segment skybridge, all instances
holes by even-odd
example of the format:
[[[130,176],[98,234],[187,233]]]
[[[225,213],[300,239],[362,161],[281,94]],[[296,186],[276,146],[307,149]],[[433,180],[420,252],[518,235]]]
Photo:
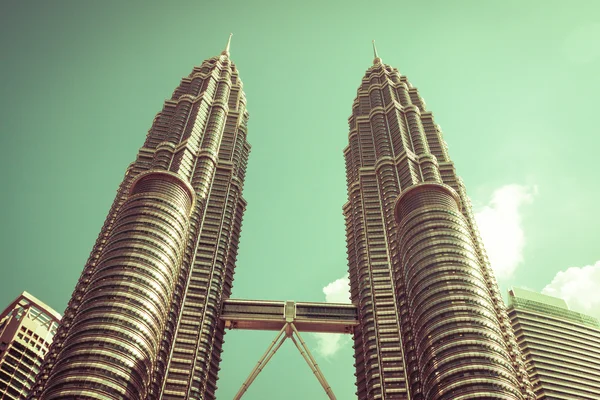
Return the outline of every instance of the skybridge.
[[[220,319],[225,322],[226,329],[263,330],[270,330],[279,332],[250,374],[234,398],[234,400],[239,400],[286,339],[291,339],[323,388],[330,399],[335,400],[336,398],[316,362],[302,338],[300,332],[352,334],[358,322],[358,311],[355,305],[349,304],[321,303],[286,301],[245,300],[233,299],[228,299],[223,302]]]
[[[229,299],[224,301],[220,318],[224,321],[227,329],[261,330],[279,331],[287,323],[293,323],[299,332],[312,332],[329,333],[352,334],[355,326],[358,325],[358,312],[356,306],[349,304],[321,303],[285,301],[274,301]]]

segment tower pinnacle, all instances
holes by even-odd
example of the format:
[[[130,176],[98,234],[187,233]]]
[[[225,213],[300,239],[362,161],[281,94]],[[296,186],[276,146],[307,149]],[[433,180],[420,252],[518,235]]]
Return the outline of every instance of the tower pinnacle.
[[[233,33],[230,33],[226,47],[221,54],[224,55],[229,56],[230,54],[230,46],[231,40]]]
[[[374,58],[373,62],[374,64],[378,64],[382,62],[381,58],[378,56],[377,49],[375,44],[375,40],[372,40],[373,50],[374,54]]]

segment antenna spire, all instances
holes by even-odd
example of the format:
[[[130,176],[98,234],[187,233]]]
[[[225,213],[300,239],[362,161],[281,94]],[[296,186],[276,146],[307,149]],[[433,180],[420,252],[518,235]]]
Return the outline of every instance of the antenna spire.
[[[380,57],[378,56],[377,49],[375,44],[375,40],[372,40],[373,50],[374,54],[374,58],[373,63],[376,64],[380,64],[382,61]]]
[[[221,54],[228,56],[230,55],[230,48],[231,40],[233,33],[230,33],[226,47]]]

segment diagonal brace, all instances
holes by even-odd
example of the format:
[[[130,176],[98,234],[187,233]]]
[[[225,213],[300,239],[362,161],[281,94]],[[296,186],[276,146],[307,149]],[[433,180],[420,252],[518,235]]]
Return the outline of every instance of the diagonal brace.
[[[239,400],[246,391],[251,384],[281,346],[287,338],[285,331],[289,324],[287,322],[279,332],[276,337],[271,343],[267,350],[259,360],[257,364],[252,371],[236,395],[233,400]]]
[[[331,387],[326,380],[316,361],[310,352],[308,348],[305,343],[301,337],[299,332],[296,328],[292,322],[291,326],[298,339],[297,342],[292,334],[290,337],[311,369],[317,379],[321,385],[324,389],[326,393],[331,400],[336,400],[336,398],[332,391]],[[300,344],[297,344],[299,340]]]
[[[325,391],[330,400],[337,400],[318,365],[305,343],[301,337],[298,330],[292,322],[287,322],[277,335],[243,384],[233,400],[239,400],[247,390],[252,383],[288,337],[293,341],[300,353],[311,369],[317,379]],[[296,335],[298,340],[293,336]]]

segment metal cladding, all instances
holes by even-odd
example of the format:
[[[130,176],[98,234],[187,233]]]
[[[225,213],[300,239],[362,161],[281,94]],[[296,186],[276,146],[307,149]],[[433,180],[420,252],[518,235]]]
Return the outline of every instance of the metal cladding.
[[[354,102],[349,120],[349,144],[344,151],[349,201],[344,205],[352,302],[358,307],[359,325],[355,327],[354,340],[358,399],[475,399],[480,398],[533,399],[533,393],[500,295],[474,221],[470,203],[461,180],[457,176],[441,132],[417,91],[396,69],[382,63],[376,52],[374,65],[367,70]]]
[[[242,192],[250,146],[246,139],[248,114],[241,79],[229,58],[230,40],[222,54],[205,61],[181,82],[155,119],[136,160],[130,165],[70,301],[29,399],[126,399],[137,400],[214,399],[225,326],[234,329],[274,329],[288,337],[292,338],[331,399],[334,395],[300,337],[299,331],[353,333],[358,399],[362,400],[459,400],[488,398],[522,400],[534,398],[522,357],[477,230],[468,197],[450,159],[441,131],[416,90],[396,69],[382,63],[374,46],[374,63],[363,79],[349,119],[349,144],[344,151],[349,201],[344,205],[352,305],[230,300],[245,201]],[[272,354],[270,348],[237,394],[241,396]]]
[[[0,315],[0,398],[7,400],[24,399],[28,394],[33,384],[33,380],[41,365],[56,332],[61,316],[51,308],[27,292],[22,292]]]
[[[509,304],[508,313],[511,319],[519,345],[525,357],[534,391],[538,399],[570,400],[575,399],[600,399],[600,322],[595,318],[569,310],[564,300],[513,287],[509,292]]]
[[[107,399],[214,399],[225,323],[219,319],[222,302],[230,296],[243,214],[246,204],[241,195],[250,146],[246,139],[248,113],[245,107],[246,100],[236,66],[229,60],[229,43],[221,55],[205,61],[181,82],[156,118],[136,159],[128,168],[115,200],[70,301],[57,334],[30,398],[35,399],[70,399],[74,398]]]
[[[103,252],[98,260],[96,270],[82,299],[79,311],[72,322],[70,331],[63,343],[63,348],[56,360],[45,391],[46,398],[76,397],[92,380],[97,392],[120,394],[127,398],[133,398],[146,392],[160,344],[162,329],[166,322],[188,228],[187,220],[193,201],[193,194],[175,174],[152,171],[143,175],[134,183],[130,194],[117,215]]]
[[[220,318],[225,321],[225,326],[229,329],[268,330],[279,331],[288,323],[292,322],[297,329],[302,332],[336,333],[341,334],[352,333],[354,328],[358,323],[356,306],[350,304],[320,303],[314,303],[286,301],[243,300],[237,299],[224,300]]]
[[[460,212],[459,199],[454,190],[444,184],[422,183],[411,187],[403,192],[397,203],[396,211],[399,235],[399,267],[396,271],[397,286],[405,288],[397,296],[404,300],[407,312],[401,317],[410,323],[404,323],[405,351],[408,369],[407,373],[414,399],[439,399],[482,398],[523,399],[519,384],[495,311],[491,296],[487,295],[486,279],[481,270],[475,245],[464,217]]]

